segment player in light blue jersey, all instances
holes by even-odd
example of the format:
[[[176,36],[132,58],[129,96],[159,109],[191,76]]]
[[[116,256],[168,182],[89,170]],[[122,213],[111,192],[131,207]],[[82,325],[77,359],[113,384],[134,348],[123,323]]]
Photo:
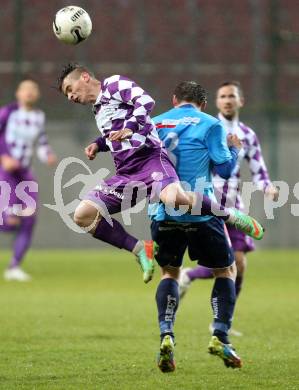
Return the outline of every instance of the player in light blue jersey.
[[[181,214],[180,210],[167,208],[164,204],[152,204],[150,207],[152,239],[158,244],[156,259],[162,270],[162,278],[157,289],[156,295],[161,341],[158,365],[162,372],[174,371],[175,367],[174,354],[174,333],[173,329],[175,317],[179,302],[178,283],[177,282],[185,251],[188,247],[190,259],[212,269],[215,276],[215,282],[212,292],[211,301],[214,318],[214,332],[209,345],[209,352],[222,358],[226,366],[234,368],[241,367],[241,359],[237,356],[228,339],[228,333],[232,320],[236,298],[235,289],[236,268],[233,253],[224,223],[221,219],[211,216],[191,215],[187,213]],[[223,178],[228,178],[235,166],[241,143],[237,136],[232,136],[229,140],[230,148],[227,142],[226,133],[220,121],[202,111],[206,106],[207,99],[205,90],[195,82],[182,82],[175,89],[173,100],[174,108],[159,116],[154,119],[160,137],[167,149],[170,157],[175,165],[179,177],[186,190],[200,192],[214,199],[213,187],[211,181],[212,168]]]
[[[242,197],[241,172],[241,166],[246,161],[251,174],[252,182],[258,190],[263,191],[266,197],[276,202],[280,193],[271,181],[263,156],[261,146],[257,136],[253,130],[239,120],[240,111],[244,104],[244,94],[241,86],[238,81],[225,81],[219,87],[216,92],[216,105],[219,111],[218,116],[222,123],[225,129],[227,134],[236,134],[242,141],[242,149],[238,156],[238,160],[235,168],[231,176],[228,180],[220,178],[216,175],[213,176],[213,181],[216,197],[222,205],[233,206],[240,210],[244,211],[245,207]],[[241,232],[228,225],[227,228],[235,255],[237,274],[235,286],[237,299],[240,295],[247,266],[247,254],[255,249],[254,243],[252,239]],[[213,278],[212,272],[207,268],[200,266],[193,268],[183,268],[180,273],[179,285],[180,299],[184,296],[192,284],[195,280]],[[230,334],[236,336],[242,336],[241,332],[231,328]],[[212,325],[208,327],[212,332]]]

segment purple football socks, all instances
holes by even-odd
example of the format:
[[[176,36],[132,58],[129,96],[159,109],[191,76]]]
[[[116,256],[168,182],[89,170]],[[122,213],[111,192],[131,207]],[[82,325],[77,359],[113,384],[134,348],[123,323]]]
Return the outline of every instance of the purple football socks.
[[[9,268],[13,268],[19,266],[25,255],[31,243],[33,234],[34,227],[36,219],[35,215],[25,217],[21,217],[21,222],[19,227],[17,227],[17,231],[13,247],[13,256],[10,263]]]
[[[138,241],[139,240],[129,234],[118,221],[112,218],[113,226],[111,226],[103,217],[97,227],[93,237],[100,240],[110,244],[116,247],[121,249],[125,249],[133,253],[133,251]]]
[[[196,279],[206,279],[213,278],[213,274],[211,270],[211,269],[202,266],[198,266],[187,272],[187,274],[190,280],[192,281]]]

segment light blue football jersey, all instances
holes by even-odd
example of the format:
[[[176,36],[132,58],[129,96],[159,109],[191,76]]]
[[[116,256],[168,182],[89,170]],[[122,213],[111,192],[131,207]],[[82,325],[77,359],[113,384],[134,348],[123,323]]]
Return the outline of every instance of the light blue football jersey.
[[[231,153],[227,145],[226,132],[221,123],[218,119],[199,110],[191,104],[184,104],[153,118],[160,138],[167,150],[169,157],[175,166],[178,175],[183,186],[186,190],[200,192],[214,199],[215,200],[211,176],[213,165],[217,165],[229,161],[232,157]],[[211,218],[210,216],[201,216],[193,215],[169,208],[161,204],[149,204],[149,216],[156,221],[169,220],[181,222],[200,222],[205,221]]]

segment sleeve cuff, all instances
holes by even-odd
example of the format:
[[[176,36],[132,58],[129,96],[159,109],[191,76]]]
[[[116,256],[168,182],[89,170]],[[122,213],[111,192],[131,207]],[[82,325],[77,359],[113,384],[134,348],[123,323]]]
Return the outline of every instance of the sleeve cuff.
[[[231,153],[233,153],[237,156],[238,156],[240,149],[237,148],[233,146],[231,146],[230,148],[229,146],[229,151],[230,149]]]
[[[107,150],[107,146],[104,138],[103,137],[99,137],[92,142],[96,143],[99,149],[99,152],[105,151]]]
[[[128,121],[125,126],[125,128],[132,130],[133,132],[137,132],[139,130],[139,126],[137,122]]]

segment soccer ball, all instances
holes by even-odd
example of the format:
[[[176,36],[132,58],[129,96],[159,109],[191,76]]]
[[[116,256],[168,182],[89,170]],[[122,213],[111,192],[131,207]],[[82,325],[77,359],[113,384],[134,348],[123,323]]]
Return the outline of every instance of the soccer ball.
[[[92,28],[92,23],[89,14],[85,10],[80,7],[76,6],[68,6],[63,8],[56,13],[55,18],[53,22],[53,30],[57,38],[63,42],[67,44],[75,45],[85,40],[91,34]]]

